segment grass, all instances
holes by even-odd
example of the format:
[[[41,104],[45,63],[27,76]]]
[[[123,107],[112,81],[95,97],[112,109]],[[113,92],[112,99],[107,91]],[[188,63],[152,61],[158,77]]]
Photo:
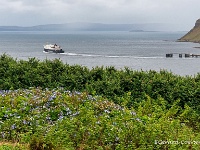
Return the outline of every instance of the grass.
[[[200,26],[196,26],[198,27],[195,27],[192,29],[185,35],[181,38],[178,40],[181,42],[192,42],[199,43],[200,41]]]
[[[6,142],[0,142],[0,150],[26,150],[30,149],[28,144],[22,144],[18,143],[14,142],[16,143]]]

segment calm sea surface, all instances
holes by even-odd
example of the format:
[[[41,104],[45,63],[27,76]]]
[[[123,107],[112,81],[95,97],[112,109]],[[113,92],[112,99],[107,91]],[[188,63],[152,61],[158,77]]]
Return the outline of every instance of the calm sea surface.
[[[200,49],[193,47],[199,47],[200,45],[196,43],[174,42],[187,32],[68,32],[64,33],[60,32],[0,32],[0,55],[5,53],[15,58],[27,60],[29,58],[34,57],[41,60],[60,58],[65,63],[72,64],[77,64],[91,68],[97,66],[113,66],[119,69],[123,69],[125,66],[135,70],[154,70],[158,71],[164,69],[179,75],[196,75],[200,70],[200,58],[179,58],[177,54],[172,58],[166,58],[166,53],[187,53],[200,54]],[[47,43],[56,43],[62,47],[65,52],[64,54],[43,53],[43,45]]]

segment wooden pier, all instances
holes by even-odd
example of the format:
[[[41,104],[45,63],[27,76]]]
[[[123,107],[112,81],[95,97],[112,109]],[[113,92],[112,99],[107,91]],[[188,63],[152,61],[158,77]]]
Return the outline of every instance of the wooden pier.
[[[195,54],[181,53],[169,53],[167,54],[166,55],[167,58],[171,58],[175,55],[176,55],[180,58],[185,57],[186,58],[197,57],[195,58],[200,57],[200,54]]]

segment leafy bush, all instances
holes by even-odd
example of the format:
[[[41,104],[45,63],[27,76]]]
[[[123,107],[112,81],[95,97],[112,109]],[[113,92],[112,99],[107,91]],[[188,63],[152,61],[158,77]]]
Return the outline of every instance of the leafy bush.
[[[179,105],[179,101],[174,102],[172,106],[167,110],[166,102],[163,98],[153,99],[146,95],[144,100],[140,102],[136,108],[132,107],[130,108],[116,104],[101,97],[93,97],[85,93],[65,91],[64,89],[47,90],[37,89],[33,89],[35,88],[27,90],[4,91],[0,97],[1,103],[1,132],[0,139],[16,142],[30,144],[30,149],[54,149],[55,147],[58,149],[148,149],[172,149],[180,147],[185,150],[190,147],[197,148],[198,144],[183,144],[180,142],[189,141],[197,141],[200,137],[198,129],[190,125],[190,118],[194,116],[195,113],[192,108],[186,105],[184,111]],[[179,143],[173,144],[162,144],[161,141],[179,141]],[[196,127],[200,124],[196,122]]]
[[[182,77],[163,70],[159,72],[153,71],[135,71],[125,68],[122,70],[118,70],[113,67],[96,67],[90,70],[88,68],[77,65],[71,66],[67,64],[63,64],[59,59],[40,61],[32,57],[28,61],[22,60],[16,60],[4,54],[0,58],[0,141],[8,141],[13,143],[28,144],[30,149],[132,149],[198,149],[200,137],[200,116],[199,94],[200,88],[200,75]],[[9,145],[5,147],[13,147]]]

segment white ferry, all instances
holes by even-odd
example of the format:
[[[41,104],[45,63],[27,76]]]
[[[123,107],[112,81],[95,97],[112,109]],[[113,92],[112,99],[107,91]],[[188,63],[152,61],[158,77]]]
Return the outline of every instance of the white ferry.
[[[60,46],[56,44],[46,44],[48,45],[44,45],[44,52],[48,52],[57,53],[64,53],[64,52]]]

